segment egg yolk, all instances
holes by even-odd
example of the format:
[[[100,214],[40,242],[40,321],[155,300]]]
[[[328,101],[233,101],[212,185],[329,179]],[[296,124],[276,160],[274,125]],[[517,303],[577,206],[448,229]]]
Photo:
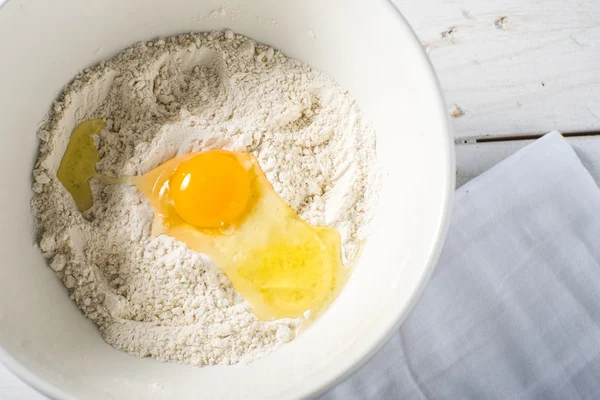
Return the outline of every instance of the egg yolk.
[[[324,311],[340,291],[348,277],[341,259],[341,237],[335,228],[312,226],[297,215],[276,193],[253,155],[223,150],[211,150],[205,152],[185,154],[165,162],[146,174],[132,178],[132,182],[148,199],[155,212],[152,228],[152,235],[166,234],[186,244],[189,248],[208,256],[224,271],[236,290],[251,306],[256,316],[263,320],[286,318],[303,318],[313,320]]]
[[[174,208],[178,215],[188,223],[203,228],[219,228],[230,224],[237,220],[245,211],[250,197],[250,179],[247,171],[234,157],[224,152],[206,152],[184,161],[179,165],[170,181],[169,187]]]
[[[99,119],[82,122],[73,133],[58,171],[56,175],[73,197],[80,211],[92,206],[92,195],[89,179],[94,176],[106,184],[133,183],[149,201],[154,211],[152,235],[166,234],[187,244],[189,248],[208,256],[225,272],[237,292],[249,303],[257,317],[263,320],[286,318],[313,319],[326,310],[343,286],[348,276],[341,259],[341,236],[335,228],[312,226],[297,215],[276,193],[252,154],[217,150],[182,155],[167,161],[142,176],[113,178],[95,172],[95,163],[100,159],[91,137],[104,129],[104,121]]]

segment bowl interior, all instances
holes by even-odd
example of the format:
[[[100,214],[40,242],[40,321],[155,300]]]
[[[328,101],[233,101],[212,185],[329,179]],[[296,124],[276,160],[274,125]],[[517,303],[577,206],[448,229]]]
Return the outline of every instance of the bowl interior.
[[[0,283],[0,358],[23,379],[55,398],[259,398],[297,398],[313,394],[342,376],[373,351],[409,311],[429,275],[441,247],[453,184],[453,156],[444,107],[433,73],[417,41],[392,4],[384,0],[308,0],[284,3],[277,0],[200,0],[157,1],[135,0],[77,1],[10,0],[0,10],[0,118],[2,122],[0,172],[5,189],[0,200]],[[180,33],[228,28],[270,45],[325,72],[352,93],[378,132],[377,152],[383,172],[383,187],[371,237],[349,283],[329,311],[309,330],[268,357],[246,366],[196,368],[131,357],[106,345],[91,322],[83,318],[34,245],[30,201],[31,172],[37,151],[36,127],[63,86],[81,69],[112,56],[134,42]]]

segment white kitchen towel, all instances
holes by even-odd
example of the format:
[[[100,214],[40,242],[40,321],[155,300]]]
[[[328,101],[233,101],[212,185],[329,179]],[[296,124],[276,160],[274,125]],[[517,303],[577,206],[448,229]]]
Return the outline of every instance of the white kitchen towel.
[[[370,362],[346,381],[324,395],[321,400],[391,399],[600,399],[600,190],[565,139],[554,131],[533,143],[457,190],[452,218],[445,246],[434,274],[418,303],[402,327]]]

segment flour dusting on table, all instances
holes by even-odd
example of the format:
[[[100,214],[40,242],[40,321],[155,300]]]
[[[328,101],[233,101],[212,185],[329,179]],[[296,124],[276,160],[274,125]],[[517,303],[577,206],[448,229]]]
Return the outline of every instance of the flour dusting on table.
[[[153,211],[145,198],[130,184],[105,185],[93,178],[94,206],[81,214],[72,199],[55,176],[71,133],[76,125],[87,119],[103,118],[108,125],[95,139],[101,158],[96,171],[109,176],[139,175],[178,155],[194,151],[218,148],[254,153],[277,193],[303,218],[312,224],[334,226],[342,234],[344,263],[350,268],[362,241],[367,237],[379,183],[375,155],[375,133],[364,120],[353,98],[324,74],[285,57],[281,52],[229,31],[177,36],[134,45],[108,61],[83,71],[67,86],[38,135],[41,143],[39,159],[35,166],[32,205],[40,238],[39,246],[85,316],[97,324],[104,339],[113,346],[134,355],[198,365],[227,364],[256,359],[294,338],[300,321],[289,319],[267,322],[257,319],[246,302],[235,292],[226,276],[205,256],[188,249],[186,245],[166,236],[150,236]]]

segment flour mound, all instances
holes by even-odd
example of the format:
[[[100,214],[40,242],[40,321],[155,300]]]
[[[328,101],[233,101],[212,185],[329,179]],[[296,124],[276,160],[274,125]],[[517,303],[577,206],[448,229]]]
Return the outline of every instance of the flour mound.
[[[150,236],[153,212],[147,200],[131,185],[105,185],[93,178],[94,206],[82,214],[55,175],[74,127],[86,119],[103,118],[108,125],[95,139],[101,158],[96,170],[108,176],[140,175],[172,157],[192,151],[221,148],[254,154],[279,195],[308,223],[337,227],[343,238],[343,259],[350,268],[361,242],[366,238],[374,205],[378,179],[375,158],[375,136],[351,96],[322,73],[246,37],[227,31],[177,36],[134,45],[108,61],[81,72],[64,90],[38,134],[41,154],[35,166],[32,204],[42,252],[84,315],[97,324],[104,339],[113,346],[137,356],[197,365],[229,364],[256,359],[294,338],[300,322],[289,318],[266,323],[257,319],[249,306],[233,289],[229,280],[210,259],[168,236]]]

